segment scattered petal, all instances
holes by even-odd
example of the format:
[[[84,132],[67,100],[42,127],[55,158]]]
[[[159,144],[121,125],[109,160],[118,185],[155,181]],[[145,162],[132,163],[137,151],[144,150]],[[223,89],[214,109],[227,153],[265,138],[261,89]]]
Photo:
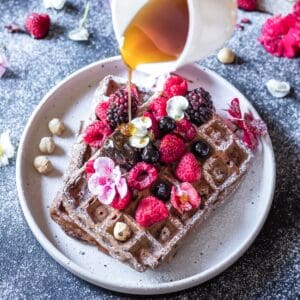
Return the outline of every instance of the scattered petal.
[[[69,39],[76,41],[87,41],[89,37],[89,33],[87,29],[83,27],[82,28],[78,28],[71,31],[70,31],[68,35]]]
[[[9,159],[13,157],[14,155],[14,148],[10,140],[9,131],[6,131],[2,133],[0,137],[0,167],[3,166],[8,165],[9,161]]]
[[[14,23],[10,23],[12,24],[5,25],[5,27],[9,33],[24,33],[25,31],[25,30],[21,28],[18,24]]]
[[[291,86],[290,86],[289,82],[279,81],[274,79],[270,79],[266,84],[268,90],[273,97],[278,98],[282,98],[286,96],[290,93]]]
[[[53,8],[59,10],[61,10],[64,6],[66,2],[66,0],[44,0],[44,4],[45,8]]]

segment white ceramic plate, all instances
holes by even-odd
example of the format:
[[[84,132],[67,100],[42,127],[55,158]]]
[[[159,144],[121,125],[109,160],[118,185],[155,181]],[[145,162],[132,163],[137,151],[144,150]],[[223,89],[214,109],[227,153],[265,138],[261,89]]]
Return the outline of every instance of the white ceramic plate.
[[[66,235],[49,216],[49,207],[62,183],[61,176],[68,163],[67,153],[75,140],[75,134],[79,127],[79,121],[85,119],[89,113],[91,99],[99,81],[108,74],[127,76],[126,71],[119,57],[114,57],[90,65],[74,73],[51,90],[41,101],[27,124],[20,143],[17,161],[17,187],[21,205],[26,219],[34,235],[47,252],[57,261],[67,269],[78,276],[94,284],[116,291],[137,294],[159,294],[177,291],[197,285],[219,274],[236,261],[247,249],[260,231],[269,211],[273,196],[275,177],[275,167],[273,150],[269,136],[262,139],[253,165],[240,187],[231,200],[216,210],[206,222],[200,226],[198,232],[188,238],[171,263],[165,264],[154,271],[138,272],[100,252],[94,247],[82,243]],[[192,65],[182,68],[178,73],[194,81],[192,87],[202,86],[211,93],[217,109],[225,108],[232,98],[239,97],[243,111],[250,109],[258,118],[256,111],[240,92],[214,72]],[[38,144],[41,137],[50,135],[46,124],[53,117],[60,117],[68,128],[63,136],[54,138],[58,148],[50,157],[55,169],[49,176],[40,176],[32,166],[33,159],[38,153]],[[136,72],[134,79],[137,83],[145,79],[145,75]]]

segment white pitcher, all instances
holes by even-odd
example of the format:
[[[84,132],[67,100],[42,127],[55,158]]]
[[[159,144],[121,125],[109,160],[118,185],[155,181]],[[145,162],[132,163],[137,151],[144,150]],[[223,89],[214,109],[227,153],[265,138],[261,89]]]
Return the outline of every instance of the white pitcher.
[[[139,65],[137,69],[149,74],[158,74],[173,71],[182,66],[208,56],[223,45],[231,35],[236,22],[237,7],[236,0],[188,0],[189,16],[189,29],[186,43],[183,51],[179,57],[174,61],[159,63],[151,63]],[[147,0],[112,0],[111,3],[113,26],[117,40],[121,47],[124,39],[123,34],[133,18],[136,14],[147,2]]]

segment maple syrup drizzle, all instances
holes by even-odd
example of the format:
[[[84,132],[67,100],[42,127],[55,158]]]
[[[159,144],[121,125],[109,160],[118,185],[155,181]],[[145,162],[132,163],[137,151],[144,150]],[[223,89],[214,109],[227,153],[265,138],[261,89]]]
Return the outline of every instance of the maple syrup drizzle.
[[[129,69],[128,78],[128,117],[130,122],[132,117],[131,106],[131,85],[132,73],[138,65],[149,63],[154,63],[172,61],[177,59],[183,51],[187,38],[189,26],[189,17],[187,0],[148,0],[148,2],[140,9],[126,29],[124,35],[124,43],[120,50],[123,60]]]

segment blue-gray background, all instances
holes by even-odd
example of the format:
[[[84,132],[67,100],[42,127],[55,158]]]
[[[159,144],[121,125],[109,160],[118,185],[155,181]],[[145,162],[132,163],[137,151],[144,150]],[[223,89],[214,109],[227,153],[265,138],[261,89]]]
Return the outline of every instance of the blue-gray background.
[[[254,243],[241,259],[221,275],[198,287],[165,297],[188,299],[295,299],[300,293],[300,172],[299,168],[300,150],[300,59],[281,59],[270,56],[257,42],[261,27],[267,15],[259,13],[240,13],[240,17],[245,14],[252,21],[252,25],[246,25],[244,31],[236,31],[228,44],[240,56],[237,64],[226,66],[219,64],[214,55],[200,63],[216,71],[243,92],[253,104],[267,123],[275,151],[277,167],[277,180],[274,201],[270,214],[262,231]],[[66,76],[91,62],[118,54],[118,49],[113,33],[108,1],[91,1],[92,5],[88,25],[91,35],[89,42],[79,43],[68,40],[67,32],[76,26],[86,1],[68,1],[64,11],[48,11],[52,21],[51,31],[45,40],[35,40],[24,34],[9,34],[3,27],[13,21],[23,24],[25,16],[30,12],[45,12],[42,1],[0,0],[0,44],[5,45],[10,56],[11,68],[0,81],[0,132],[6,129],[11,129],[12,141],[17,147],[26,122],[44,94]],[[12,159],[10,165],[0,169],[0,299],[99,299],[126,298],[126,296],[108,291],[89,284],[74,276],[59,265],[46,253],[34,238],[25,221],[18,202],[15,180],[15,159]],[[294,88],[290,97],[278,100],[271,97],[264,86],[265,82],[272,78],[288,80]]]

